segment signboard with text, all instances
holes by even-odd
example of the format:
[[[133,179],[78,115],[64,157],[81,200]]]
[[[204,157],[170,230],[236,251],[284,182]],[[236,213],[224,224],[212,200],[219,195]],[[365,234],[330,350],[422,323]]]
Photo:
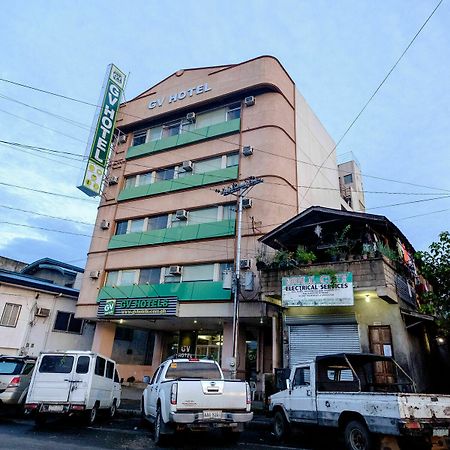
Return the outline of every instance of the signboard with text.
[[[107,70],[107,76],[101,94],[102,102],[96,113],[88,142],[88,159],[82,183],[78,188],[87,195],[92,196],[96,196],[100,194],[102,182],[107,164],[114,133],[114,129],[121,97],[124,88],[126,75],[111,63]]]
[[[283,277],[282,282],[282,307],[303,306],[350,306],[354,305],[353,285],[352,272],[345,272],[334,275],[324,274],[326,275],[305,275],[289,277]]]
[[[177,316],[178,301],[178,297],[153,297],[151,298],[135,298],[102,300],[99,304],[97,313],[97,317],[108,318],[126,317],[129,318],[160,318]]]

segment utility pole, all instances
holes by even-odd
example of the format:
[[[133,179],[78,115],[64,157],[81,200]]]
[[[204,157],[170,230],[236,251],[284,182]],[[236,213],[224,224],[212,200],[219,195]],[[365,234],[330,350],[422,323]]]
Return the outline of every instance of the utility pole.
[[[241,243],[243,198],[249,191],[252,187],[263,182],[262,178],[251,177],[238,183],[233,183],[231,186],[215,191],[224,196],[233,195],[237,197],[238,210],[236,255],[235,266],[235,271],[233,279],[233,291],[234,295],[233,308],[233,327],[232,356],[234,364],[231,371],[231,376],[234,380],[237,375],[237,358],[238,340],[239,318],[239,300],[240,278]]]

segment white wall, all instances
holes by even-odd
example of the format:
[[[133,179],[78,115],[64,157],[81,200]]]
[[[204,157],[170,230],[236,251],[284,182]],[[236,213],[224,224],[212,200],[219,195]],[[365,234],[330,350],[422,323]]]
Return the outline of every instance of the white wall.
[[[48,350],[67,350],[71,349],[86,350],[91,349],[95,327],[94,324],[85,323],[82,334],[69,333],[53,330],[55,320],[58,311],[75,312],[76,298],[66,297],[30,289],[2,284],[0,288],[0,316],[6,303],[21,304],[21,310],[16,327],[10,327],[0,326],[0,354],[27,354],[35,356],[41,351]],[[35,317],[36,307],[51,309],[49,317]]]

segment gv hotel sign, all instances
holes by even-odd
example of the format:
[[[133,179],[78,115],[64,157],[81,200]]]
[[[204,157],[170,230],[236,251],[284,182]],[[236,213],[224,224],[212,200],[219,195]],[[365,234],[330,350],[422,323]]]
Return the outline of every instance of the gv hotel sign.
[[[170,104],[179,101],[181,101],[188,97],[191,97],[211,91],[211,88],[209,88],[207,83],[206,83],[184,90],[182,90],[167,97],[161,97],[156,99],[149,102],[148,108],[153,109],[157,107],[161,107],[165,102],[168,98],[167,103]]]

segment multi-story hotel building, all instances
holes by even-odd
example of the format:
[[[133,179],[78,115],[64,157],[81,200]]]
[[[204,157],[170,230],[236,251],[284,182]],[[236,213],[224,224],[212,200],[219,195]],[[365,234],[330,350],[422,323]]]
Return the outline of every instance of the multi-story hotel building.
[[[256,258],[263,251],[257,239],[306,208],[313,205],[349,210],[350,206],[341,195],[338,167],[332,139],[297,89],[294,82],[276,58],[263,56],[239,64],[180,70],[121,106],[117,126],[122,134],[111,158],[109,171],[99,208],[77,310],[78,317],[98,320],[92,349],[117,359],[123,377],[141,379],[144,374],[151,374],[164,358],[176,352],[218,358],[225,370],[232,353],[233,296],[224,279],[227,269],[234,269],[236,250],[236,197],[219,195],[218,190],[253,176],[264,179],[245,196],[242,225],[240,310],[237,361],[238,377],[261,381],[264,374],[281,365],[280,305],[261,300]],[[362,190],[360,186],[354,186],[355,193]]]

